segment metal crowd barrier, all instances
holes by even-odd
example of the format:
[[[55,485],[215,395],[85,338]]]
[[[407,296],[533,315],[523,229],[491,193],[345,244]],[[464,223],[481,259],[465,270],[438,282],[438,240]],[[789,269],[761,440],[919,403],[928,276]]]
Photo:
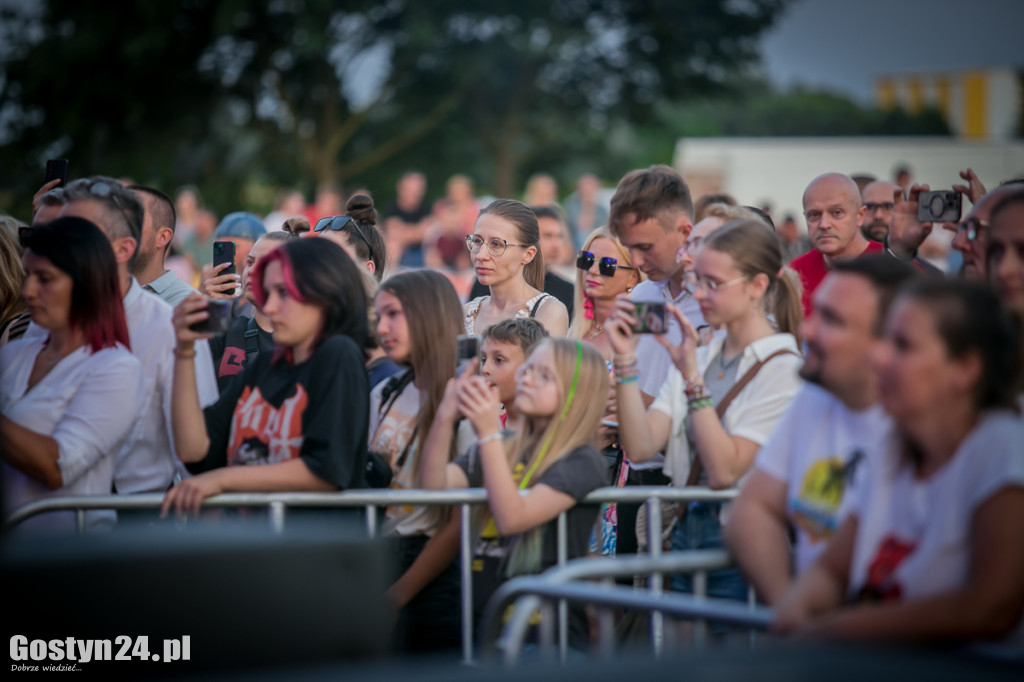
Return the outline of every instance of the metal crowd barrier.
[[[246,507],[267,507],[271,532],[284,533],[287,508],[365,508],[368,535],[375,538],[378,533],[377,508],[395,505],[460,506],[461,513],[460,573],[462,586],[462,651],[464,663],[473,661],[472,574],[472,540],[470,506],[487,503],[486,489],[442,490],[441,491],[361,489],[327,493],[226,493],[203,500],[203,508]],[[661,524],[661,501],[688,502],[727,502],[735,498],[737,490],[714,491],[704,487],[631,486],[620,488],[608,487],[594,490],[580,504],[593,504],[605,502],[646,502],[649,538],[659,539]],[[85,512],[89,510],[158,509],[164,500],[163,494],[140,494],[135,495],[69,496],[35,501],[13,510],[4,521],[5,528],[10,529],[32,516],[55,511],[75,511],[78,532],[85,531]],[[557,558],[559,566],[566,565],[567,559],[566,512],[557,518]],[[563,653],[567,639],[567,603],[563,598],[559,605],[559,632]],[[662,593],[662,572],[653,569],[648,577],[650,594],[657,595]],[[652,639],[660,643],[663,637],[661,612],[652,613]],[[662,553],[660,541],[649,542],[649,557],[656,560]]]
[[[622,607],[652,613],[652,620],[663,615],[696,620],[695,644],[702,649],[706,638],[706,622],[712,620],[758,630],[765,630],[772,621],[772,610],[752,604],[706,597],[706,572],[728,567],[733,563],[726,550],[692,550],[681,552],[668,552],[659,557],[638,555],[610,558],[582,558],[553,568],[538,576],[523,576],[512,579],[501,585],[488,604],[481,623],[484,659],[491,659],[500,651],[506,664],[513,665],[521,651],[533,614],[549,600],[595,604],[603,607],[599,619],[599,652],[609,659],[614,649],[613,623],[607,607]],[[694,595],[688,595],[618,586],[610,581],[614,578],[654,573],[693,573]],[[552,628],[541,625],[540,630],[542,650],[545,654],[551,650]],[[559,658],[564,664],[567,656],[567,642],[564,632],[559,632]],[[654,658],[661,658],[664,642],[660,635],[651,642]],[[580,580],[604,578],[603,584],[579,584]],[[513,608],[502,628],[502,623],[510,603]]]

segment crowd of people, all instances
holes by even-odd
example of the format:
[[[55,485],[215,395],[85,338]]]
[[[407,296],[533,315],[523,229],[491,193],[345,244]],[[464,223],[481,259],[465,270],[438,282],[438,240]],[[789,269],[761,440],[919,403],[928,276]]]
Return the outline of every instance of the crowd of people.
[[[336,188],[323,187],[312,207],[290,191],[270,216],[232,212],[216,223],[187,188],[174,200],[157,189],[97,176],[41,187],[30,223],[15,233],[0,229],[0,432],[4,509],[59,495],[161,493],[167,521],[202,515],[203,500],[223,492],[486,488],[488,504],[474,512],[472,578],[476,617],[501,580],[542,571],[558,563],[556,519],[565,511],[568,558],[636,553],[647,543],[636,504],[579,505],[595,488],[632,485],[703,486],[739,490],[735,502],[664,505],[665,549],[729,548],[736,566],[709,574],[709,595],[745,601],[749,587],[776,612],[775,632],[806,637],[982,645],[1003,655],[1024,656],[1024,203],[1024,181],[1008,181],[989,192],[969,169],[953,188],[972,203],[960,221],[940,226],[919,220],[918,201],[929,186],[857,181],[839,172],[810,179],[802,195],[807,237],[725,194],[694,199],[681,175],[665,165],[627,172],[605,206],[595,177],[585,175],[562,211],[550,176],[533,178],[527,203],[501,197],[480,205],[468,177],[450,178],[444,198],[428,208],[424,176],[406,172],[382,221],[367,189],[343,200]],[[386,508],[383,534],[393,540],[395,572],[387,596],[395,611],[395,646],[404,651],[446,651],[460,646],[459,508],[397,505]],[[918,256],[931,232],[949,229],[963,268],[946,275]],[[71,512],[34,516],[16,532],[55,532],[73,527]],[[584,651],[590,645],[586,612],[569,611],[570,646]],[[122,522],[112,511],[88,513],[87,528],[96,532]],[[214,242],[232,244],[234,257],[211,266]],[[671,590],[693,592],[692,580],[683,574],[670,579]]]

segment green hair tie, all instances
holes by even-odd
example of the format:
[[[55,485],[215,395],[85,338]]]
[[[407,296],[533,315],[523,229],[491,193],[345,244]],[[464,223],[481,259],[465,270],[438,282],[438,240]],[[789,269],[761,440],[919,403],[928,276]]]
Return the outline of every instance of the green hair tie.
[[[560,423],[564,421],[571,407],[576,391],[581,368],[583,351],[583,346],[580,341],[576,341],[576,347],[577,351],[574,370],[574,374],[571,385],[558,421]],[[525,489],[533,475],[543,460],[558,428],[557,426],[548,436],[533,464],[521,480],[520,485],[520,489]]]

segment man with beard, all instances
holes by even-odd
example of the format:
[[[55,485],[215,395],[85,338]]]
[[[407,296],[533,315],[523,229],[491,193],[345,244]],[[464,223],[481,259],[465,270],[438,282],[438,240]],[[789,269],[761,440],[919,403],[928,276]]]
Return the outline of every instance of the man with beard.
[[[899,186],[886,181],[874,181],[865,186],[861,196],[865,212],[860,227],[862,234],[868,241],[883,242],[888,234],[895,204],[894,198],[897,192],[903,193]]]
[[[803,197],[803,208],[813,249],[790,262],[790,267],[800,275],[803,291],[802,301],[804,317],[808,318],[812,315],[814,293],[834,263],[851,260],[865,254],[882,251],[883,244],[865,239],[859,228],[866,214],[857,185],[849,176],[838,173],[827,173],[814,179],[805,190]]]
[[[138,185],[128,187],[142,203],[144,214],[140,242],[132,270],[132,274],[143,288],[154,293],[173,307],[193,293],[198,293],[195,289],[179,279],[175,273],[165,268],[165,260],[175,234],[176,216],[173,201],[162,192],[154,188]]]
[[[796,397],[769,440],[758,453],[755,468],[738,496],[725,531],[726,542],[749,581],[768,604],[775,604],[785,594],[794,576],[812,564],[840,523],[854,497],[850,489],[861,476],[863,460],[874,438],[885,432],[888,420],[879,403],[879,391],[875,374],[867,369],[870,356],[883,341],[883,329],[888,307],[900,286],[915,274],[912,266],[881,255],[837,263],[815,292],[815,313],[801,326],[806,348],[801,376],[808,382]],[[795,527],[796,542],[791,560],[788,525]]]

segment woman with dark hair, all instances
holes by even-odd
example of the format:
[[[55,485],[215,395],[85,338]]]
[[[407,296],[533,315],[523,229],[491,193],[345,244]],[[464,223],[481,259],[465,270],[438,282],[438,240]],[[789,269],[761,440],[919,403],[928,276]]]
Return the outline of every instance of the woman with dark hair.
[[[1017,331],[992,291],[978,282],[929,279],[910,283],[895,300],[888,317],[885,341],[873,359],[884,407],[895,427],[881,438],[855,506],[816,563],[801,576],[778,608],[776,628],[834,638],[947,643],[982,640],[1020,655],[1024,648],[1024,449],[1024,424],[1017,413],[1013,379],[1019,372]]]
[[[381,286],[376,297],[377,335],[390,360],[406,367],[406,372],[376,386],[371,394],[370,449],[384,457],[393,467],[392,489],[417,489],[422,448],[443,398],[447,383],[456,372],[456,340],[462,329],[461,306],[452,284],[442,274],[428,270],[411,270],[389,278]],[[459,528],[455,514],[446,519],[446,511],[438,507],[396,506],[388,508],[384,534],[398,539],[400,574],[387,593],[400,612],[395,637],[398,648],[408,651],[459,647],[458,570],[453,561],[458,551]],[[468,447],[473,435],[466,423],[460,447]]]
[[[539,226],[536,216],[530,208],[518,201],[498,198],[480,212],[473,234],[466,237],[466,243],[470,252],[478,281],[489,288],[490,295],[474,299],[464,306],[466,334],[478,334],[497,322],[513,318],[536,318],[552,336],[564,336],[568,328],[568,314],[565,306],[555,298],[544,293],[544,260],[539,248]]]
[[[137,359],[131,354],[115,259],[109,241],[94,223],[70,216],[33,229],[25,239],[23,295],[34,323],[49,333],[16,340],[0,349],[0,433],[3,461],[4,501],[8,510],[38,499],[53,496],[111,493],[115,457],[138,415],[131,409],[142,402],[141,368]],[[71,512],[38,517],[20,526],[73,528]],[[92,528],[114,522],[113,512],[88,512],[87,523]]]
[[[364,194],[356,194],[349,199],[346,208],[346,215],[325,217],[318,220],[312,231],[304,236],[315,236],[324,237],[340,245],[358,266],[365,267],[379,283],[383,278],[386,261],[386,247],[383,237],[376,226],[377,214],[372,198]]]
[[[207,318],[206,301],[196,294],[182,302],[173,312],[177,338],[172,411],[175,446],[179,459],[212,470],[184,480],[168,492],[162,510],[197,512],[206,497],[229,491],[330,491],[362,486],[366,457],[366,425],[368,418],[368,387],[361,346],[368,331],[365,296],[356,265],[334,244],[305,240],[291,240],[260,258],[249,280],[255,302],[272,324],[276,350],[271,354],[262,354],[235,377],[216,403],[201,411],[196,391],[193,368],[195,340],[210,337],[189,328]]]

